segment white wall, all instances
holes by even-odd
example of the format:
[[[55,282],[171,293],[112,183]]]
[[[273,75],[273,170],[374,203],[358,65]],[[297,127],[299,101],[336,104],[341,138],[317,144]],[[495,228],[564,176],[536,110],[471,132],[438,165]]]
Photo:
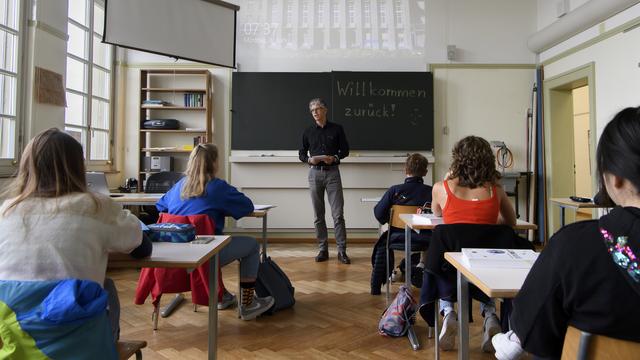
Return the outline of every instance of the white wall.
[[[268,37],[256,37],[246,23],[255,24],[262,30],[273,31],[282,27],[278,22],[270,28],[269,24],[275,20],[264,20],[270,13],[263,15],[247,5],[248,0],[236,0],[232,3],[240,5],[238,32],[237,60],[241,71],[288,71],[329,71],[333,70],[356,71],[425,71],[427,64],[447,62],[447,45],[455,45],[458,50],[456,62],[465,63],[534,63],[536,56],[526,48],[526,38],[536,30],[536,3],[529,0],[436,0],[414,1],[424,5],[424,9],[414,8],[412,17],[422,16],[426,27],[424,33],[415,36],[424,41],[409,49],[397,50],[375,49],[363,49],[350,44],[332,45],[328,48],[318,48],[316,44],[309,45],[309,50],[296,45],[258,45],[262,41],[269,41]]]
[[[606,124],[618,111],[627,106],[640,106],[640,69],[639,65],[640,57],[640,27],[626,32],[619,33],[605,40],[548,64],[544,68],[545,78],[549,79],[555,76],[572,70],[591,62],[595,62],[595,84],[589,84],[595,87],[595,106],[598,137]],[[633,11],[636,6],[626,11]]]
[[[37,26],[29,25],[29,33],[28,52],[32,54],[30,63],[25,72],[27,76],[25,83],[27,87],[27,101],[25,121],[25,137],[27,141],[41,131],[53,127],[63,128],[65,107],[37,103],[33,99],[33,73],[35,67],[41,67],[66,76],[66,49],[67,19],[67,0],[50,1],[46,0],[36,0],[37,11],[35,17]]]
[[[537,29],[540,30],[550,25],[554,22],[559,19],[557,16],[557,5],[562,2],[568,3],[569,7],[569,12],[574,10],[578,7],[589,1],[590,0],[537,0]]]

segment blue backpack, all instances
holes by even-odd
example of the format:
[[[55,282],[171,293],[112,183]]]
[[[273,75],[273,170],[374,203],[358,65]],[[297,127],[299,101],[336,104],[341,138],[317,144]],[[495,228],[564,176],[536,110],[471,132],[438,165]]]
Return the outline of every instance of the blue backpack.
[[[189,242],[195,239],[196,235],[196,231],[194,225],[189,224],[165,223],[149,224],[148,227],[149,228],[148,235],[152,242],[165,242],[182,243]]]

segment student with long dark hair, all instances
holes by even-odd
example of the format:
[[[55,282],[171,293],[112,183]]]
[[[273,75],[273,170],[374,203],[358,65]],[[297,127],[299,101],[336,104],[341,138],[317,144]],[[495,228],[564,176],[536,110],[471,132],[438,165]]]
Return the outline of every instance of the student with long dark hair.
[[[249,215],[254,211],[254,206],[251,200],[225,181],[216,177],[218,166],[218,148],[212,144],[200,144],[194,148],[190,155],[184,177],[169,190],[156,204],[158,211],[183,216],[205,214],[209,216],[215,224],[216,234],[220,235],[223,231],[225,217],[230,216],[236,219]],[[246,320],[251,320],[268,310],[275,303],[272,296],[260,297],[255,297],[255,286],[259,264],[259,246],[255,238],[244,236],[233,236],[229,244],[220,251],[220,264],[223,266],[236,260],[240,260],[240,283],[242,291],[242,303],[240,307],[241,319]],[[222,297],[228,296],[234,297],[229,292]]]
[[[565,226],[553,235],[533,266],[513,304],[514,308],[511,319],[512,331],[494,336],[492,340],[498,359],[518,359],[524,350],[539,357],[560,358],[565,334],[569,325],[591,333],[640,343],[640,270],[639,266],[640,250],[640,107],[622,109],[606,126],[600,138],[596,154],[601,193],[609,198],[618,206],[598,220],[582,221]]]
[[[7,198],[0,207],[0,228],[2,232],[0,239],[0,280],[58,280],[70,278],[96,281],[109,293],[109,313],[115,341],[119,332],[119,305],[113,280],[105,278],[108,256],[109,252],[129,253],[135,250],[143,257],[151,254],[150,242],[142,245],[142,233],[138,219],[107,196],[87,191],[82,145],[71,136],[57,129],[49,129],[35,136],[27,145],[22,155],[17,176],[4,194]]]

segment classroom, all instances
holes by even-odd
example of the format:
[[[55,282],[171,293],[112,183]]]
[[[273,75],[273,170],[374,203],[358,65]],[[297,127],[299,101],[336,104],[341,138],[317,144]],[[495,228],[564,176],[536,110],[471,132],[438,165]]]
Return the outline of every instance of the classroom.
[[[0,359],[62,358],[85,359],[397,359],[637,359],[640,353],[640,259],[640,138],[640,0],[0,0],[0,235],[0,350]]]

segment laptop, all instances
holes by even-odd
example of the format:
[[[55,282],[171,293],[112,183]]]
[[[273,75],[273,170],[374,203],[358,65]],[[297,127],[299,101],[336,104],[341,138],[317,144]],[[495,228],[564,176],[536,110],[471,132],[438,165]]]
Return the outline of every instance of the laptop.
[[[86,172],[86,179],[87,187],[89,191],[103,194],[108,195],[111,197],[117,197],[124,196],[121,194],[111,194],[108,188],[105,174],[102,172]]]

